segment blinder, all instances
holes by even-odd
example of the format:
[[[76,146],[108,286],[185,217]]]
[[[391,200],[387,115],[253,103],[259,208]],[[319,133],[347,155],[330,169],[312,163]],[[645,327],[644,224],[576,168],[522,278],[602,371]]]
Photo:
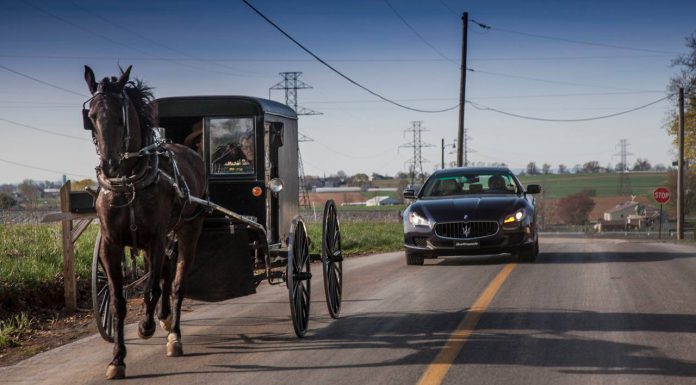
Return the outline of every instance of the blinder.
[[[89,109],[83,109],[82,108],[83,127],[85,130],[94,131],[95,127],[94,127],[93,123],[89,117]]]

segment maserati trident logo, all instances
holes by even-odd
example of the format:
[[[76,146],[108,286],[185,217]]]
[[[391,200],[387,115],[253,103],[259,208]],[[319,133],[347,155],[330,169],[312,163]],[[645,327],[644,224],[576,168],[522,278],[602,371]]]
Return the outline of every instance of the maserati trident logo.
[[[463,234],[466,239],[470,234],[471,230],[471,229],[470,225],[466,224],[468,225],[464,225],[463,230]]]

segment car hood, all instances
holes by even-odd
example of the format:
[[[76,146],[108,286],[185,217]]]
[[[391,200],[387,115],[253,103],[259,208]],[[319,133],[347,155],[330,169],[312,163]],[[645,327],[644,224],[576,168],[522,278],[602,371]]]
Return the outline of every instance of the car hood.
[[[517,196],[469,196],[465,197],[444,198],[419,200],[413,204],[412,210],[421,211],[425,216],[438,222],[446,222],[480,220],[501,220],[503,216],[511,214],[516,210],[525,206],[525,199]]]

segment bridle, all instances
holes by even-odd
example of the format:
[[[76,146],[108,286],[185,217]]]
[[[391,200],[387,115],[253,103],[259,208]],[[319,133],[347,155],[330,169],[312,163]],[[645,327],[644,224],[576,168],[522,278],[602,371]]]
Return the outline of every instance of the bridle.
[[[121,107],[124,130],[122,141],[122,149],[121,154],[119,157],[119,168],[124,160],[129,158],[128,148],[131,137],[131,130],[129,118],[129,98],[124,88],[119,94],[121,103]],[[104,89],[105,85],[101,82],[92,97],[87,100],[83,103],[83,122],[84,128],[91,131],[94,144],[98,155],[101,157],[94,126],[89,116],[89,109],[85,106],[99,96],[113,95],[116,92],[109,92]]]

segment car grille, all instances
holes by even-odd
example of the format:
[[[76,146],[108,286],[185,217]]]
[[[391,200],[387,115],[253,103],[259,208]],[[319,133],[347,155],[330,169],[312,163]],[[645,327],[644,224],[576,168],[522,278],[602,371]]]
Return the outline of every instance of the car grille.
[[[438,236],[442,237],[460,239],[465,239],[478,238],[493,235],[498,232],[499,224],[493,221],[471,221],[468,222],[439,223],[435,225],[435,231]]]

